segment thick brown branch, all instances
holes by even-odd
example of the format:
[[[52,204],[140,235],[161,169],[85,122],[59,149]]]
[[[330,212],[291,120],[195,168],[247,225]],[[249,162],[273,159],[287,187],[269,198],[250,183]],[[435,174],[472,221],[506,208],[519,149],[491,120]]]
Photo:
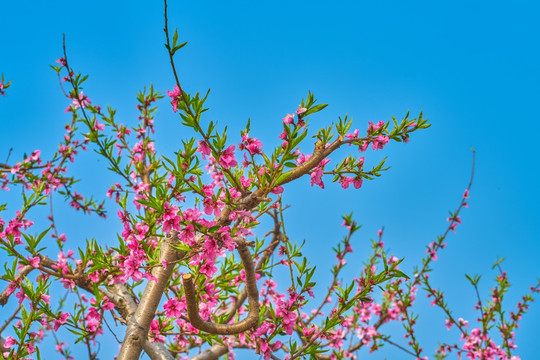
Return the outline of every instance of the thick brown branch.
[[[251,255],[244,240],[237,240],[238,245],[237,249],[245,269],[246,285],[248,297],[249,309],[248,316],[243,320],[234,324],[218,324],[202,319],[199,313],[199,305],[191,274],[183,274],[183,281],[186,298],[186,302],[189,320],[194,327],[205,332],[213,334],[219,334],[226,335],[237,334],[257,327],[259,318],[259,293],[257,288],[255,272]]]
[[[127,288],[122,284],[117,284],[112,286],[108,290],[102,291],[108,296],[109,300],[115,304],[115,309],[119,312],[123,319],[129,319],[133,317],[137,310],[137,306]],[[148,356],[153,360],[173,360],[173,357],[164,344],[158,342],[150,343],[147,339],[143,345],[143,349]]]
[[[149,280],[140,302],[134,315],[128,319],[128,325],[122,347],[117,359],[122,360],[138,359],[145,343],[147,342],[147,337],[150,325],[155,316],[156,311],[174,268],[174,263],[185,254],[174,249],[172,245],[178,243],[177,231],[171,231],[163,241],[161,248],[161,263],[165,263],[169,266],[157,266],[153,268],[152,274],[158,281]]]
[[[283,240],[283,236],[280,231],[278,227],[277,234],[275,233],[272,241],[268,247],[264,251],[255,268],[256,273],[262,274],[261,270],[263,266],[267,260],[273,253],[279,244]],[[234,306],[229,310],[228,315],[225,321],[226,324],[233,318],[248,296],[247,287],[244,287],[237,297]]]

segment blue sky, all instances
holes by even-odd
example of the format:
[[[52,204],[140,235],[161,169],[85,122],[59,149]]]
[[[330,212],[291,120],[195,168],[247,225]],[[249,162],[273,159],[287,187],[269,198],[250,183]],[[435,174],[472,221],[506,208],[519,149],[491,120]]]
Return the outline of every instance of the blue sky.
[[[505,257],[504,267],[513,286],[507,297],[509,310],[540,274],[537,264],[539,238],[536,227],[540,213],[537,135],[540,129],[537,107],[540,91],[539,4],[531,1],[509,2],[495,1],[414,2],[312,1],[234,2],[208,1],[190,2],[170,1],[170,28],[178,27],[181,39],[190,43],[176,56],[181,80],[188,92],[211,90],[207,120],[217,120],[235,136],[251,117],[251,135],[260,139],[268,150],[277,143],[283,115],[294,110],[309,89],[329,108],[311,119],[312,130],[348,113],[363,132],[369,121],[388,120],[392,114],[400,118],[410,109],[414,117],[422,110],[433,126],[413,135],[409,144],[392,144],[381,153],[368,153],[366,163],[373,164],[384,155],[392,168],[377,180],[365,183],[361,190],[344,190],[328,181],[325,192],[311,187],[307,178],[287,186],[284,199],[294,206],[287,213],[289,237],[307,241],[306,252],[318,267],[321,285],[329,278],[324,265],[334,261],[329,249],[344,235],[340,219],[342,213],[354,211],[356,220],[364,226],[353,243],[358,249],[349,263],[352,271],[368,256],[362,252],[381,226],[385,226],[385,241],[397,256],[406,258],[402,268],[407,272],[425,254],[425,246],[445,230],[447,213],[458,205],[470,175],[472,145],[477,151],[476,174],[469,207],[462,214],[463,222],[436,264],[432,282],[446,291],[446,297],[456,315],[473,320],[474,293],[463,274],[482,273],[481,291],[486,298],[494,276],[491,266],[497,257]],[[48,66],[61,56],[63,32],[66,36],[71,66],[90,76],[84,89],[94,103],[114,107],[121,122],[135,124],[135,94],[151,83],[162,93],[173,87],[173,78],[163,44],[163,4],[158,1],[96,1],[88,2],[5,2],[0,5],[3,32],[0,71],[14,84],[0,100],[0,161],[4,160],[12,146],[12,159],[21,159],[23,154],[40,148],[45,156],[54,152],[69,116],[63,113],[68,104],[59,88],[55,73]],[[156,121],[157,149],[171,155],[182,139],[191,136],[163,100]],[[57,206],[60,230],[83,242],[84,237],[115,238],[113,230]],[[106,166],[88,151],[71,168],[84,179],[79,186],[100,198],[113,181],[99,174]],[[438,340],[447,336],[439,310],[420,307],[419,332],[428,355],[432,355]],[[535,357],[540,309],[534,303],[517,333],[518,354],[523,359]],[[373,355],[374,359],[407,355],[390,350]],[[14,194],[0,193],[0,203],[10,200]]]

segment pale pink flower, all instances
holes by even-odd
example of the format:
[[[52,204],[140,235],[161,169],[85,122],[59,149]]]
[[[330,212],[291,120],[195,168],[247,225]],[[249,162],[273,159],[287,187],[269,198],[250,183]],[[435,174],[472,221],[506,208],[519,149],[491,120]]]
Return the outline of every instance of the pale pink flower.
[[[197,152],[201,152],[202,154],[202,158],[204,159],[211,154],[211,150],[207,143],[199,140],[198,142],[199,148],[198,146]]]
[[[295,112],[297,115],[300,115],[306,112],[307,110],[306,108],[301,106],[300,104],[298,108]]]
[[[283,123],[288,125],[294,123],[294,115],[288,114],[282,119],[283,121]]]
[[[73,110],[77,110],[79,107],[84,108],[89,104],[91,104],[90,100],[87,96],[83,94],[83,91],[80,91],[78,95],[78,99],[73,95],[68,96],[72,99],[72,104],[64,111],[67,112],[73,109]]]

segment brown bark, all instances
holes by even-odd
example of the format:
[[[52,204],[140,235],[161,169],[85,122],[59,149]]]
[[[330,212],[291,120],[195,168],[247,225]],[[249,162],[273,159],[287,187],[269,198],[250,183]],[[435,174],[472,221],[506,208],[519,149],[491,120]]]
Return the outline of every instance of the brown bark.
[[[246,244],[245,240],[237,240],[237,248],[245,270],[246,284],[249,307],[249,312],[247,317],[243,320],[234,324],[221,324],[215,323],[202,319],[199,313],[199,303],[196,293],[191,274],[184,274],[183,279],[188,315],[191,324],[198,329],[213,334],[221,334],[225,335],[237,334],[257,327],[259,318],[259,294],[256,283],[255,270],[251,256]]]
[[[149,280],[135,314],[128,319],[128,324],[121,351],[116,360],[133,360],[138,359],[143,348],[147,342],[147,337],[151,323],[155,316],[156,311],[174,268],[174,262],[185,255],[175,249],[170,245],[178,243],[177,231],[173,231],[166,236],[162,243],[160,261],[168,263],[167,267],[161,266],[157,266],[153,269],[152,274],[158,281]]]

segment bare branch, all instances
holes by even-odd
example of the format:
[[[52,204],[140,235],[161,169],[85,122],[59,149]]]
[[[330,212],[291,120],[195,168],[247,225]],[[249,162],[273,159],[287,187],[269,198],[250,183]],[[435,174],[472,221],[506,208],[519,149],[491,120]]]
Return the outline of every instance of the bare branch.
[[[248,316],[243,320],[234,324],[218,324],[203,320],[199,313],[199,306],[191,274],[183,274],[183,281],[186,298],[186,302],[189,320],[194,327],[200,330],[213,334],[221,334],[226,335],[237,334],[257,327],[259,318],[259,294],[256,282],[255,270],[251,256],[246,244],[245,240],[237,240],[238,245],[237,249],[245,269],[246,285],[248,297],[249,309]]]
[[[195,356],[189,359],[192,360],[213,360],[217,359],[228,352],[228,347],[218,344],[215,345],[207,349]]]

